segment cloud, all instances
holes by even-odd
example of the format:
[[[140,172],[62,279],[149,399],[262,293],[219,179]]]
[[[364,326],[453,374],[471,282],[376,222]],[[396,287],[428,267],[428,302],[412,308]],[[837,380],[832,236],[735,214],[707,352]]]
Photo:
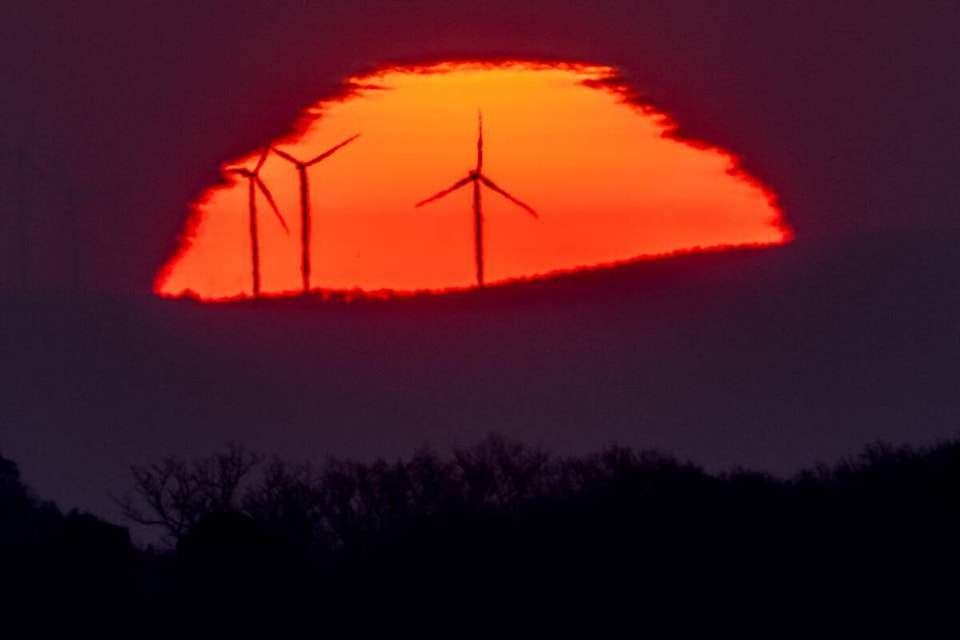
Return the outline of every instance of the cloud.
[[[168,258],[191,201],[207,186],[220,163],[287,133],[304,107],[337,91],[343,79],[383,62],[478,57],[492,59],[507,57],[588,60],[618,66],[642,93],[640,106],[650,103],[684,126],[673,135],[719,146],[737,155],[748,172],[775,187],[798,235],[823,236],[868,229],[955,225],[960,187],[950,169],[960,164],[960,150],[943,132],[960,128],[960,86],[951,80],[960,55],[953,43],[960,10],[954,3],[880,4],[866,0],[837,3],[682,0],[656,4],[601,0],[587,4],[574,0],[457,4],[429,0],[399,3],[335,0],[321,4],[289,3],[266,10],[257,0],[149,5],[33,3],[22,0],[4,5],[0,54],[19,63],[0,72],[6,98],[0,108],[4,139],[12,140],[35,112],[40,112],[37,145],[83,171],[92,189],[107,190],[119,183],[134,185],[131,193],[107,207],[88,203],[85,242],[99,258],[91,280],[111,291],[147,291],[159,265]],[[56,273],[44,276],[54,286]],[[2,272],[13,272],[7,259]]]

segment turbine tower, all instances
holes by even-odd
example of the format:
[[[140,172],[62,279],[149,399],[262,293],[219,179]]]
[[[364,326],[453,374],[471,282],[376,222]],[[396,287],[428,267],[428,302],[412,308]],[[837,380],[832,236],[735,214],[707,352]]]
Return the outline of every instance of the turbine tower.
[[[357,134],[311,159],[303,161],[279,149],[273,148],[274,152],[281,157],[290,162],[296,167],[299,179],[301,214],[301,262],[302,284],[304,293],[308,292],[310,287],[311,261],[310,245],[311,231],[311,225],[308,176],[307,169],[327,158],[346,145],[358,138],[360,134]]]
[[[71,285],[74,293],[79,292],[82,286],[82,260],[80,244],[80,225],[79,200],[94,197],[94,194],[81,193],[70,177],[64,172],[62,178],[63,183],[62,187],[65,201],[67,222],[70,238],[70,253]]]
[[[31,201],[33,193],[31,175],[35,174],[42,177],[44,173],[33,154],[29,150],[25,142],[21,141],[14,147],[7,149],[2,155],[13,159],[15,165],[16,193],[16,250],[18,266],[18,285],[21,293],[26,294],[31,283],[33,255],[31,239],[33,224],[31,206]]]
[[[81,219],[81,207],[83,203],[118,194],[116,189],[103,190],[90,190],[80,185],[65,168],[60,168],[58,172],[60,185],[65,209],[65,218],[70,247],[70,275],[71,288],[75,293],[80,291],[86,284],[83,277],[86,267],[84,253],[81,240],[81,229],[84,225]]]
[[[478,285],[482,288],[484,284],[483,227],[480,184],[498,193],[536,218],[538,214],[529,206],[508,193],[498,186],[482,172],[483,162],[483,127],[482,114],[478,112],[478,126],[477,163],[475,169],[471,170],[466,177],[458,181],[448,188],[416,204],[415,207],[420,207],[442,198],[468,184],[473,183],[473,201],[476,269]]]
[[[241,168],[227,169],[227,172],[239,175],[247,179],[248,183],[249,211],[249,230],[250,234],[253,290],[253,297],[258,298],[260,294],[260,264],[256,201],[257,189],[261,191],[271,206],[284,230],[289,234],[289,230],[281,214],[271,193],[259,176],[259,172],[270,153],[271,148],[268,144],[263,151],[253,169]]]

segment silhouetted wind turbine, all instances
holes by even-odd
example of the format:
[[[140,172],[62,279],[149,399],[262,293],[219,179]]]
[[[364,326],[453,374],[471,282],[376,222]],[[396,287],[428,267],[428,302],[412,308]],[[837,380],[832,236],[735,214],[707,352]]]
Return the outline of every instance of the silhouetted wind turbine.
[[[289,234],[289,230],[279,210],[271,193],[259,176],[259,172],[268,157],[271,147],[265,147],[253,169],[242,168],[228,169],[227,172],[245,177],[248,181],[249,209],[249,227],[251,246],[251,252],[253,287],[253,295],[256,299],[260,294],[260,268],[256,200],[257,188],[261,191],[268,201],[285,231]]]
[[[468,173],[467,177],[463,178],[448,188],[416,204],[415,207],[420,207],[442,198],[468,184],[473,183],[475,247],[477,279],[479,287],[484,287],[483,236],[483,224],[480,187],[481,183],[504,197],[537,218],[538,214],[529,206],[511,195],[502,189],[482,173],[483,157],[483,127],[482,114],[478,113],[478,126],[477,161],[476,168]]]
[[[71,285],[74,292],[79,292],[83,286],[83,279],[84,263],[81,246],[81,232],[80,207],[81,203],[116,194],[117,190],[93,190],[81,189],[65,169],[61,169],[59,173],[62,192],[65,204],[66,220],[70,237],[71,259]]]
[[[29,287],[32,262],[31,240],[32,218],[30,207],[30,173],[43,176],[43,172],[33,155],[29,150],[25,142],[22,141],[3,155],[13,158],[15,164],[17,215],[16,225],[17,245],[17,259],[19,263],[19,286],[21,293],[26,293]]]
[[[301,262],[302,282],[304,293],[310,290],[310,248],[311,224],[309,194],[309,187],[307,169],[327,158],[357,138],[361,134],[357,134],[311,159],[305,161],[298,159],[279,149],[273,148],[274,152],[295,165],[299,178],[301,213],[301,239],[302,251]]]

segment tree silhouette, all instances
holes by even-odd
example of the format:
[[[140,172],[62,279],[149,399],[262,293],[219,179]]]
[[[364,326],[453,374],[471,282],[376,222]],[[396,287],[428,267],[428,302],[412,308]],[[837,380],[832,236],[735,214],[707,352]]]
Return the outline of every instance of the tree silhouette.
[[[52,503],[38,500],[27,486],[22,483],[18,466],[12,461],[0,456],[0,550],[13,548],[17,545],[46,536],[60,525],[62,515],[59,509]]]
[[[316,473],[311,464],[290,465],[275,458],[264,470],[260,481],[249,487],[242,501],[242,511],[250,516],[262,530],[274,536],[291,553],[300,558],[320,557],[330,548],[330,538],[323,512],[323,502]]]
[[[499,435],[492,434],[471,448],[456,448],[453,455],[456,473],[465,495],[466,504],[472,508],[484,506],[507,507],[542,495],[547,490],[550,477],[550,456],[542,449],[529,447],[518,441],[510,440]]]
[[[134,483],[150,518],[178,540],[173,581],[142,580],[203,611],[236,609],[238,604],[267,612],[289,609],[289,602],[324,603],[324,625],[370,620],[370,610],[392,623],[432,602],[433,614],[457,621],[479,613],[503,625],[510,616],[543,622],[569,611],[588,612],[594,618],[631,619],[676,621],[691,611],[712,622],[744,611],[772,622],[823,611],[837,603],[867,622],[879,602],[886,608],[938,598],[937,587],[960,571],[960,441],[922,449],[870,445],[859,455],[785,479],[741,468],[717,475],[658,452],[613,446],[593,455],[561,458],[502,436],[491,436],[470,447],[457,447],[447,457],[423,449],[407,460],[360,462],[331,457],[316,466],[274,460],[260,467],[261,458],[238,447],[192,463],[169,457],[158,465],[135,469]]]
[[[135,466],[130,468],[134,479],[134,496],[128,495],[117,501],[127,518],[141,524],[163,527],[174,540],[179,540],[205,515],[214,512],[236,510],[239,502],[241,484],[253,468],[261,462],[262,457],[232,443],[226,451],[190,463],[170,455],[160,463],[143,467]]]

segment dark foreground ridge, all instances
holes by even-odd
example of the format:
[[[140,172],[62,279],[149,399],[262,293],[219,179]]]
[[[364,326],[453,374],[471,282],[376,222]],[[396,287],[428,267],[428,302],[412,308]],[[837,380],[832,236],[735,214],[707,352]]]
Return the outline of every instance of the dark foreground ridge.
[[[169,545],[163,549],[135,549],[125,528],[40,501],[20,482],[16,465],[0,457],[0,554],[5,602],[77,607],[102,624],[135,619],[152,631],[202,617],[224,629],[260,621],[275,628],[294,623],[315,631],[346,630],[361,634],[381,627],[430,635],[532,625],[541,632],[583,622],[596,629],[609,624],[637,632],[667,623],[675,632],[731,625],[799,629],[838,619],[853,621],[859,630],[884,627],[914,615],[910,625],[932,618],[955,602],[960,532],[960,439],[921,449],[873,444],[856,457],[806,470],[787,480],[743,469],[716,475],[657,452],[611,447],[593,456],[561,457],[492,435],[471,448],[456,449],[446,457],[424,450],[406,460],[361,463],[331,457],[318,466],[267,460],[240,447],[194,461],[172,457],[132,471],[131,492],[122,502],[129,518],[165,529]]]
[[[955,382],[960,374],[960,231],[799,240],[783,247],[692,254],[476,291],[398,300],[342,303],[306,298],[213,305],[154,298],[0,299],[0,446],[42,495],[116,521],[120,516],[106,496],[122,493],[128,464],[144,464],[163,452],[190,456],[234,442],[287,459],[333,454],[359,460],[408,457],[416,446],[476,442],[492,429],[567,455],[597,451],[612,442],[670,452],[713,472],[739,465],[787,476],[819,460],[834,460],[878,440],[921,445],[956,436],[960,405]]]

